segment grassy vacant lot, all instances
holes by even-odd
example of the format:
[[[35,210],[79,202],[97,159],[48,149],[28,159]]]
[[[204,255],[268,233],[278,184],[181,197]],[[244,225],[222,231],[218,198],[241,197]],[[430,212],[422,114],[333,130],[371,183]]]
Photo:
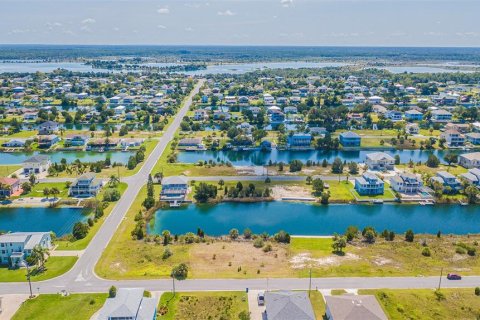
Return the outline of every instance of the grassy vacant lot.
[[[333,202],[348,202],[353,201],[356,199],[355,198],[350,190],[350,185],[352,184],[346,181],[335,181],[331,180],[333,181],[325,181],[329,186],[328,192],[329,190],[330,194],[330,201]]]
[[[358,239],[347,246],[344,255],[333,254],[331,248],[332,240],[328,238],[292,238],[290,245],[272,244],[272,251],[265,252],[261,249],[254,248],[251,242],[234,242],[223,240],[211,240],[204,243],[185,244],[177,243],[168,246],[174,254],[166,260],[161,258],[166,247],[154,242],[132,241],[130,233],[134,226],[133,217],[140,207],[134,207],[129,212],[96,267],[98,276],[113,279],[139,279],[168,278],[173,266],[183,262],[189,264],[189,278],[253,278],[276,277],[308,277],[308,271],[311,266],[313,277],[360,276],[407,276],[438,275],[443,266],[445,272],[459,272],[465,275],[480,274],[480,260],[477,256],[455,253],[460,242],[475,247],[475,241],[480,243],[480,236],[443,236],[439,238],[428,235],[416,235],[413,243],[404,241],[403,235],[397,235],[395,241],[389,242],[377,237],[376,244],[368,244]],[[422,256],[424,239],[431,252],[431,257]],[[143,189],[138,199],[143,199],[145,191]]]
[[[359,294],[374,294],[389,318],[393,320],[410,319],[477,319],[480,315],[480,297],[475,296],[473,288],[471,289],[442,289],[441,292],[444,296],[443,298],[438,298],[433,290],[426,289],[404,290],[389,290],[385,289],[379,290],[360,290]]]
[[[238,315],[243,311],[248,313],[248,305],[246,293],[242,292],[186,292],[182,293],[177,293],[174,297],[172,293],[164,293],[161,298],[159,310],[163,314],[158,319],[167,320],[214,319],[238,319]]]
[[[29,193],[24,195],[21,195],[20,198],[39,197],[43,198],[44,197],[45,197],[43,192],[45,188],[52,189],[52,188],[56,188],[61,192],[57,195],[53,196],[54,195],[50,195],[47,197],[51,198],[55,197],[60,198],[67,198],[68,196],[68,189],[65,182],[56,182],[54,183],[38,183],[34,185]]]
[[[56,250],[82,250],[86,248],[91,240],[97,232],[105,220],[111,212],[116,204],[117,203],[109,203],[109,205],[104,211],[104,216],[99,219],[90,229],[86,237],[82,239],[74,241],[60,240],[56,241],[57,246]],[[122,182],[118,184],[118,188],[122,196],[128,185]],[[98,199],[102,199],[104,191],[106,190],[105,186],[98,195]]]
[[[66,272],[72,268],[78,258],[76,257],[50,257],[45,264],[46,271],[39,273],[35,273],[35,269],[31,270],[31,281],[40,281],[50,279],[58,276]],[[27,272],[26,268],[11,270],[3,266],[0,270],[0,282],[22,282],[26,281],[26,276]]]
[[[95,312],[101,308],[107,297],[107,294],[72,294],[66,297],[56,294],[43,294],[33,299],[27,300],[13,316],[12,320],[30,320],[37,319],[62,320],[66,319],[77,320],[88,320]]]
[[[189,176],[228,176],[235,175],[236,171],[233,167],[229,167],[225,165],[221,166],[220,165],[212,166],[199,166],[194,164],[180,163],[168,163],[167,159],[171,152],[171,147],[172,141],[167,146],[164,152],[157,162],[152,171],[152,175],[158,172],[163,172],[164,176],[181,175],[181,174]]]
[[[469,170],[458,165],[454,165],[450,166],[441,164],[438,168],[431,168],[425,165],[414,165],[411,169],[408,164],[400,164],[402,165],[397,165],[395,166],[398,170],[405,171],[413,173],[425,174],[429,174],[431,176],[435,176],[438,171],[445,171],[449,172],[454,175],[458,175],[464,173],[465,173]]]
[[[0,177],[6,177],[13,173],[21,168],[21,166],[19,165],[1,165],[0,168]]]

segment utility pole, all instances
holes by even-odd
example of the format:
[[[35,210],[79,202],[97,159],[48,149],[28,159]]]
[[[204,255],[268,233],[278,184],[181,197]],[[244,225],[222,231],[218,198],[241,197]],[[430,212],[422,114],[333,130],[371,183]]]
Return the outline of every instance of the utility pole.
[[[441,286],[441,284],[443,273],[443,266],[441,269],[441,272],[439,280],[438,290],[440,290]]]
[[[311,288],[312,280],[312,276],[311,267],[309,270],[309,298],[310,296]]]
[[[26,263],[27,273],[27,275],[26,276],[29,284],[30,296],[29,298],[33,298],[34,297],[33,295],[31,281],[30,273],[30,269],[28,263]]]

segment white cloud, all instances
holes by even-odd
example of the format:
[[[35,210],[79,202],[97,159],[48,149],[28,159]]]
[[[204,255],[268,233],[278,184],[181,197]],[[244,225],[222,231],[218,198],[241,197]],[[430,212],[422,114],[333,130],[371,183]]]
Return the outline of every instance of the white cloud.
[[[159,24],[158,26],[157,24],[157,28],[162,29],[166,29],[168,28],[164,25]]]
[[[293,0],[280,0],[280,4],[283,5],[281,6],[287,8],[293,5]]]
[[[96,23],[96,20],[92,18],[87,18],[85,19],[80,23],[87,25],[85,24],[92,24]]]
[[[217,12],[218,15],[223,16],[233,16],[237,14],[235,13],[230,10],[225,10],[227,11],[221,11]]]
[[[194,29],[191,27],[186,27],[184,30],[188,32],[192,32]]]
[[[164,7],[160,8],[156,11],[160,14],[168,14],[170,13],[170,9],[167,7]]]

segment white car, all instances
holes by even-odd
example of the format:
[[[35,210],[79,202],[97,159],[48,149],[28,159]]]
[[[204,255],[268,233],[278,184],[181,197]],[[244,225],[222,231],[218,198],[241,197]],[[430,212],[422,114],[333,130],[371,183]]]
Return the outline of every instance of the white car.
[[[257,301],[259,306],[264,306],[265,302],[265,297],[263,291],[261,294],[260,292],[257,296]]]

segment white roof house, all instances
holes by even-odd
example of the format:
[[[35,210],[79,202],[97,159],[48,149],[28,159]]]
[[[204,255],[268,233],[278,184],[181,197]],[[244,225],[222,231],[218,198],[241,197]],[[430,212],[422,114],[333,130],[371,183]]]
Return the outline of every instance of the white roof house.
[[[151,320],[156,318],[156,313],[159,298],[153,298],[144,297],[144,288],[119,288],[114,298],[108,298],[98,314],[97,320],[129,319],[130,320]]]

